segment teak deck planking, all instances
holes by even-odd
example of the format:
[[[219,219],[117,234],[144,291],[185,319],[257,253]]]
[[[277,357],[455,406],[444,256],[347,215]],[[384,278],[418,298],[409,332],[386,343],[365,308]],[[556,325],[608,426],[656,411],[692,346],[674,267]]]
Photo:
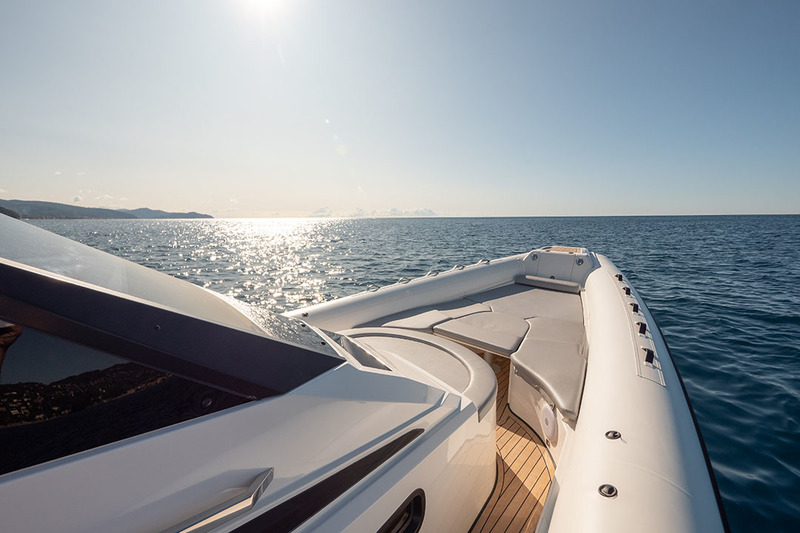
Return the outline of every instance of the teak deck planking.
[[[494,490],[472,529],[471,533],[498,532],[526,532],[535,530],[550,486],[555,467],[545,446],[527,425],[514,415],[508,407],[509,359],[502,357],[494,357],[494,365],[498,383],[497,404],[497,477]]]

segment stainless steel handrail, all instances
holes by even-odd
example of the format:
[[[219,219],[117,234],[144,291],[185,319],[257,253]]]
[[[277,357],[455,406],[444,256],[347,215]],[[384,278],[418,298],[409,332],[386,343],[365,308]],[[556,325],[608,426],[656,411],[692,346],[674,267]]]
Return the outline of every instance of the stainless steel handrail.
[[[220,523],[231,519],[247,511],[252,509],[274,477],[274,469],[270,467],[255,478],[244,494],[236,496],[210,509],[196,515],[182,522],[175,527],[165,531],[172,533],[200,533],[208,531],[220,525]]]

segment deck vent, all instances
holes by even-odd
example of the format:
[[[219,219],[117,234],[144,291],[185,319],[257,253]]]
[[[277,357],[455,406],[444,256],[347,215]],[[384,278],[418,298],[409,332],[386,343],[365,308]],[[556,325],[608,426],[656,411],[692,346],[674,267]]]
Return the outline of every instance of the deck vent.
[[[647,324],[644,322],[637,322],[639,334],[644,335],[646,334],[647,328]]]
[[[612,485],[608,484],[604,484],[599,487],[599,493],[603,496],[607,498],[615,498],[618,494],[617,488]]]
[[[626,286],[626,287],[623,288],[624,293],[629,296],[630,294],[631,296],[631,288]]]
[[[605,437],[610,440],[616,440],[621,438],[621,434],[619,431],[615,430],[610,430],[605,433]]]
[[[616,276],[617,280],[621,282],[623,281],[623,277],[622,274],[617,274]]]
[[[630,304],[634,313],[638,313],[639,311],[639,304],[634,302]]]

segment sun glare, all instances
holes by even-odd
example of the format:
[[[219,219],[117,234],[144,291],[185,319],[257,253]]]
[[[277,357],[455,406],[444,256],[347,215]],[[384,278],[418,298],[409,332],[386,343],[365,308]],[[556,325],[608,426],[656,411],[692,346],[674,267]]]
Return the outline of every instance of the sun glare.
[[[242,5],[246,15],[253,17],[266,18],[271,15],[273,15],[285,9],[287,0],[239,0],[239,3]]]
[[[271,34],[276,33],[281,34],[281,28],[287,23],[286,18],[289,13],[291,5],[289,0],[237,0],[233,5],[244,25],[249,27],[253,27],[262,32],[267,31]]]

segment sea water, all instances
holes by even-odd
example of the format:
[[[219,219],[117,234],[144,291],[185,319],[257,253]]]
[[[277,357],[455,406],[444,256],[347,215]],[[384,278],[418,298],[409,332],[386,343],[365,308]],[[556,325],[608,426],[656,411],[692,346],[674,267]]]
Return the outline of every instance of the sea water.
[[[62,235],[263,308],[281,312],[361,291],[369,284],[388,285],[403,277],[419,277],[427,272],[528,251],[536,247],[554,244],[580,246],[609,256],[643,296],[664,333],[686,385],[710,455],[732,531],[800,531],[800,215],[785,216],[709,216],[661,217],[350,219],[156,220],[40,220],[33,223]]]

